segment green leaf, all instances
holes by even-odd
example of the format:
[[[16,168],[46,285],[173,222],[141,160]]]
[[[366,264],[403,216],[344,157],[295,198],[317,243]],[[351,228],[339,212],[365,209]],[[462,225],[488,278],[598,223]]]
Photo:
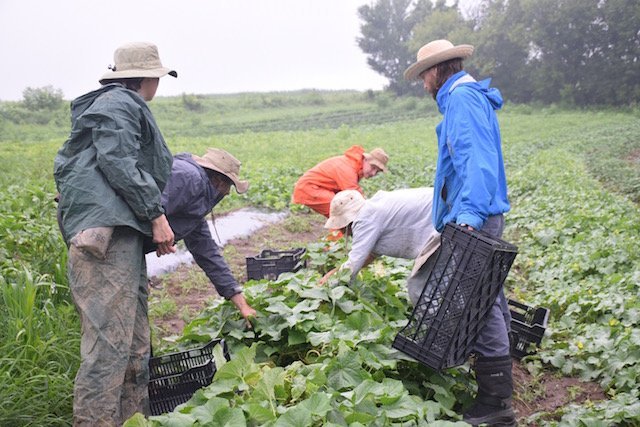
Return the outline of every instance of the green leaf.
[[[256,346],[255,344],[250,347],[244,347],[234,354],[231,360],[219,369],[214,376],[214,382],[219,381],[232,380],[236,382],[236,387],[241,391],[246,389],[248,384],[254,384],[260,379],[260,368],[254,361],[256,353]],[[228,388],[229,383],[225,383],[223,388]]]
[[[345,314],[349,314],[361,309],[362,309],[362,305],[349,300],[337,300],[336,304]]]
[[[360,403],[363,399],[367,398],[370,394],[377,395],[381,394],[381,385],[373,380],[368,380],[363,381],[355,387],[352,393],[353,397],[351,400],[356,404]]]
[[[329,372],[327,376],[329,386],[337,390],[342,390],[355,387],[370,376],[362,368],[359,358],[353,356],[357,353],[348,353],[335,359],[329,364]]]
[[[229,408],[229,400],[215,397],[208,400],[204,405],[195,407],[190,411],[190,415],[192,415],[198,422],[202,424],[206,424],[211,422],[215,413],[220,410],[224,408]]]
[[[438,402],[444,407],[451,409],[456,402],[456,397],[449,391],[444,387],[434,383],[424,384],[429,388],[431,388],[434,392],[434,399]]]
[[[295,375],[291,380],[291,400],[297,401],[307,390],[307,379],[302,375]],[[317,387],[313,388],[317,390]]]
[[[303,300],[295,306],[293,308],[293,312],[296,313],[313,312],[317,310],[320,305],[320,301],[316,300]]]
[[[330,289],[329,295],[332,301],[336,302],[340,301],[348,290],[348,288],[344,286],[337,286]]]
[[[325,417],[328,412],[332,409],[331,402],[331,398],[329,394],[321,392],[317,392],[312,395],[307,399],[298,405],[304,408],[309,412],[321,418]]]
[[[152,426],[152,423],[147,420],[144,415],[140,413],[136,413],[123,424],[123,427],[147,427]]]
[[[304,343],[307,341],[307,335],[304,333],[295,329],[291,329],[288,334],[288,337],[287,342],[289,346],[293,346]]]
[[[365,426],[371,425],[377,418],[377,416],[371,413],[359,412],[356,411],[348,413],[345,417],[345,419],[349,424],[350,426],[359,423]]]
[[[238,408],[222,408],[215,413],[212,420],[212,425],[215,425],[217,427],[246,427],[246,422],[243,411]]]
[[[215,377],[211,384],[202,390],[204,395],[209,398],[227,393],[234,393],[236,389],[240,383],[237,378],[229,379],[216,379]]]
[[[278,418],[274,424],[274,427],[304,427],[312,425],[312,418],[311,414],[308,410],[308,408],[298,405],[289,408],[283,415]]]
[[[266,407],[267,402],[261,402],[257,403],[248,403],[241,406],[248,414],[250,420],[255,420],[259,425],[265,424],[276,419],[276,415],[270,407]]]
[[[192,427],[196,423],[196,419],[190,415],[178,412],[173,412],[173,413],[156,417],[152,417],[154,421],[158,421],[162,426],[167,427]]]
[[[254,388],[251,394],[251,399],[266,400],[274,409],[276,405],[275,398],[276,400],[275,387],[283,385],[286,373],[283,368],[277,367],[272,369],[265,366],[262,376]]]
[[[333,333],[330,331],[326,331],[324,332],[312,332],[308,334],[307,338],[310,344],[316,347],[325,344],[330,344],[333,339]]]
[[[212,352],[216,369],[219,369],[227,363],[227,359],[224,355],[224,350],[222,345],[219,344],[214,347]]]
[[[407,417],[411,415],[416,415],[418,406],[414,400],[408,395],[404,395],[395,401],[391,404],[383,406],[382,409],[387,417],[394,419],[398,419]]]
[[[330,301],[328,291],[326,287],[314,287],[310,289],[306,289],[299,295],[303,298],[314,299],[326,301]]]

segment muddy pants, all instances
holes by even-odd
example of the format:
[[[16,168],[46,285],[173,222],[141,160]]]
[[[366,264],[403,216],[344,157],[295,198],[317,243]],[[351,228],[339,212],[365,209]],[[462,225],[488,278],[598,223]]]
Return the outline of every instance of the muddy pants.
[[[68,266],[71,292],[81,319],[81,364],[75,379],[73,417],[75,426],[119,426],[137,411],[149,415],[148,393],[150,340],[147,306],[148,289],[142,235],[129,227],[116,227],[105,260],[100,260],[72,246],[69,250]]]

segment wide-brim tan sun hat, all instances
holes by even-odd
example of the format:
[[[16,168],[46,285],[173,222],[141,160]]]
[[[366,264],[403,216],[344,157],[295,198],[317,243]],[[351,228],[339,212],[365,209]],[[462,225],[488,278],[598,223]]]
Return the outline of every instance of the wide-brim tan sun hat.
[[[323,227],[334,230],[341,229],[345,227],[355,220],[360,210],[365,205],[365,200],[362,194],[356,190],[344,190],[336,194],[332,200],[330,206],[330,216]]]
[[[366,160],[370,163],[374,165],[379,168],[383,172],[388,172],[386,165],[388,161],[389,157],[386,153],[382,148],[375,148],[369,153],[364,153],[363,155]]]
[[[240,180],[239,175],[241,162],[232,155],[224,150],[216,148],[209,148],[206,154],[201,157],[192,154],[192,157],[195,162],[202,167],[221,173],[230,179],[233,183],[236,189],[237,193],[241,194],[246,192],[249,186],[248,181]]]
[[[126,78],[158,78],[169,75],[177,78],[177,72],[169,68],[163,66],[160,60],[157,46],[151,43],[145,42],[133,42],[120,46],[114,53],[114,65],[109,67],[112,71],[103,75],[99,81],[102,85],[110,80]]]
[[[420,78],[420,74],[426,70],[440,63],[456,58],[464,59],[469,58],[473,53],[474,49],[473,45],[463,44],[455,46],[448,40],[436,40],[426,44],[420,48],[417,54],[417,61],[409,66],[404,73],[405,80],[415,80]]]

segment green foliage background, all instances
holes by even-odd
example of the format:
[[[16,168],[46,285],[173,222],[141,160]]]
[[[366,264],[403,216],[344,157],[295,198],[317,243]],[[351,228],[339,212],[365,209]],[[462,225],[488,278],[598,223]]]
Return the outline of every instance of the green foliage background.
[[[492,77],[495,84],[509,100],[521,102],[561,103],[565,105],[636,105],[640,99],[640,36],[637,23],[640,18],[640,5],[634,0],[485,0],[477,2],[458,2],[418,0],[377,0],[359,8],[362,36],[357,40],[371,68],[389,79],[388,89],[398,94],[417,93],[403,78],[402,73],[416,58],[416,53],[422,45],[437,39],[447,39],[456,44],[471,44],[475,46],[474,54],[464,65],[478,78]],[[459,3],[466,8],[464,14],[458,6]]]

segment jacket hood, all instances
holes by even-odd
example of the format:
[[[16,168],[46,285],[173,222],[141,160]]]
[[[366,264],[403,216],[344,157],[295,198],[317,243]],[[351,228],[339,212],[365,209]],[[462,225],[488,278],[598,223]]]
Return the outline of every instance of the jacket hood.
[[[473,87],[484,95],[491,104],[494,110],[499,110],[503,105],[503,99],[500,92],[497,88],[490,87],[491,77],[476,83],[471,83],[470,86]]]
[[[364,148],[358,145],[352,146],[344,152],[344,156],[348,158],[354,164],[360,169],[362,165],[363,156],[365,152]]]
[[[472,78],[469,74],[464,71],[461,71],[451,76],[438,92],[436,99],[440,111],[443,115],[446,110],[446,106],[450,95],[456,87],[461,86],[467,87],[475,90],[486,98],[494,110],[500,110],[503,104],[503,99],[500,92],[497,88],[490,87],[491,79],[490,77],[479,82]]]
[[[98,97],[105,93],[115,89],[121,89],[136,95],[133,98],[137,97],[141,99],[135,99],[139,103],[145,101],[136,93],[127,89],[119,83],[105,85],[93,91],[87,93],[77,98],[71,102],[71,111],[72,121],[74,121],[90,107]]]

